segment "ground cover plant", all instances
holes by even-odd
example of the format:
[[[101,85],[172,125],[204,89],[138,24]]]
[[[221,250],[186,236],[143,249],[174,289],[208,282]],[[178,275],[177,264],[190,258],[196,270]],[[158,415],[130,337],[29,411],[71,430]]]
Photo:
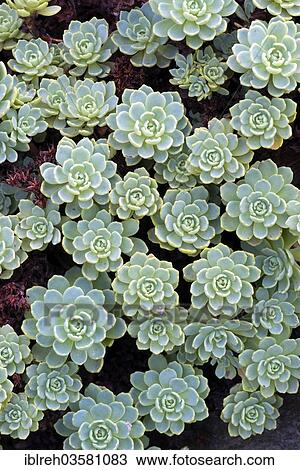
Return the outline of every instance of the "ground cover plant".
[[[298,403],[300,374],[300,135],[297,115],[300,81],[300,1],[234,0],[87,0],[8,0],[0,2],[0,444],[5,449],[80,449],[217,448],[294,448],[293,436],[283,435],[282,424],[299,433]]]

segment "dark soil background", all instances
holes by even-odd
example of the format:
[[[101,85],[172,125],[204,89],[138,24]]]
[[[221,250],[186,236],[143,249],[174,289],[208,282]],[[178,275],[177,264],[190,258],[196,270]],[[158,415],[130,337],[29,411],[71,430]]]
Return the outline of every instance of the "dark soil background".
[[[245,441],[239,438],[232,438],[228,435],[226,426],[220,419],[223,398],[227,395],[234,381],[216,379],[212,366],[204,366],[204,375],[208,378],[211,391],[207,401],[210,413],[209,418],[202,422],[187,426],[183,434],[172,438],[156,433],[150,433],[150,444],[166,449],[179,449],[185,446],[196,449],[300,449],[300,394],[292,395],[285,395],[277,430],[267,431],[261,436],[251,438]],[[20,328],[27,306],[25,290],[34,285],[46,285],[48,279],[54,274],[63,274],[72,264],[71,258],[59,247],[51,247],[44,252],[32,253],[24,265],[15,272],[13,278],[8,281],[0,281],[0,326],[8,322],[20,333]],[[84,21],[93,17],[106,18],[113,31],[120,11],[142,5],[143,0],[57,0],[53,2],[62,6],[62,11],[54,17],[38,17],[26,21],[26,27],[36,37],[40,37],[51,43],[60,41],[64,30],[72,19]],[[92,382],[106,386],[116,393],[130,390],[130,374],[137,370],[146,370],[149,353],[137,350],[134,340],[127,335],[107,350],[104,367],[100,374],[88,374],[83,367],[80,371],[85,386]],[[30,153],[26,154],[32,158],[29,168],[23,165],[21,156],[19,165],[3,164],[0,168],[0,180],[13,184],[33,193],[37,203],[43,204],[43,197],[40,193],[39,165],[45,161],[54,161],[56,143],[60,140],[60,134],[48,130],[47,141],[40,145],[32,144]],[[160,91],[176,89],[169,84],[169,71],[156,68],[147,70],[133,68],[128,57],[116,54],[111,77],[116,83],[119,97],[125,88],[137,88],[145,83]],[[188,115],[198,113],[199,125],[206,125],[211,118],[227,116],[228,109],[244,95],[245,91],[240,87],[239,76],[234,76],[227,85],[232,93],[227,97],[215,94],[213,98],[200,103],[193,99],[189,99],[183,91],[178,89],[186,106]],[[64,439],[56,434],[53,425],[63,413],[47,412],[38,432],[32,433],[25,441],[15,440],[4,436],[0,439],[4,449],[62,449]],[[295,174],[294,184],[300,188],[300,123],[299,118],[293,125],[294,133],[293,138],[285,142],[282,148],[276,152],[261,151],[256,153],[255,159],[271,158],[279,165],[291,166]],[[174,266],[182,273],[182,268],[191,262],[190,258],[180,253],[162,250],[148,241],[147,231],[151,225],[151,221],[143,219],[139,235],[148,243],[149,251],[159,258],[172,261]],[[189,286],[182,280],[178,290],[182,303],[189,303]],[[224,234],[223,241],[234,248],[239,248],[238,242],[232,235]],[[115,157],[121,175],[128,171],[123,158],[120,154]],[[230,19],[229,32],[244,24],[241,20],[234,16]],[[16,392],[22,391],[24,386],[21,376],[13,376]],[[253,18],[268,19],[268,14],[256,9]],[[108,128],[95,131],[95,137],[105,137],[108,133]],[[0,53],[0,59],[6,63],[9,57],[8,53]],[[299,102],[299,92],[295,91],[289,97]],[[184,45],[179,45],[182,52],[190,52]],[[299,332],[295,331],[293,336],[299,336]],[[163,192],[168,188],[161,187]]]

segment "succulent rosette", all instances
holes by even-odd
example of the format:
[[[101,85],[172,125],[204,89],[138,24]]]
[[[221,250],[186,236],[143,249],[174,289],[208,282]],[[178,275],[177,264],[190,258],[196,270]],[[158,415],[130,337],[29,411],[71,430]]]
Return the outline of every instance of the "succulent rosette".
[[[260,287],[256,293],[256,297],[253,309],[249,311],[251,320],[257,331],[257,337],[262,338],[266,336],[272,335],[276,336],[281,335],[287,330],[287,335],[289,336],[292,328],[299,326],[299,320],[298,316],[295,312],[296,308],[288,293],[274,292],[274,293],[268,289]]]
[[[27,438],[31,432],[37,431],[39,427],[39,423],[43,418],[43,412],[41,411],[29,401],[25,393],[17,394],[13,393],[9,403],[7,405],[0,409],[0,433],[4,435],[9,435],[15,439],[21,439],[23,440]]]
[[[239,358],[243,389],[250,392],[258,390],[261,392],[262,396],[267,398],[273,396],[276,392],[281,393],[297,393],[299,388],[300,370],[300,339],[286,339],[279,343],[272,337],[267,337],[260,340],[257,349],[247,349],[240,354]]]
[[[9,60],[8,63],[9,67],[15,72],[19,73],[25,82],[32,82],[37,85],[39,84],[39,78],[48,75],[57,75],[58,71],[58,68],[52,64],[53,55],[50,50],[47,42],[39,38],[35,39],[32,39],[28,41],[23,39],[19,40],[12,52],[14,58]]]
[[[203,364],[211,359],[220,359],[226,356],[229,351],[233,352],[238,354],[244,350],[243,339],[254,337],[256,333],[255,327],[250,322],[237,320],[222,320],[212,319],[205,323],[197,322],[188,324],[184,329],[186,337],[184,345],[180,348],[180,352],[178,356],[181,362],[186,362]]]
[[[16,78],[13,76],[8,74],[4,63],[0,61],[0,118],[6,115],[10,108],[13,104],[16,97],[17,92],[15,87],[16,85]]]
[[[13,214],[16,210],[18,205],[18,201],[24,197],[26,197],[26,192],[14,186],[10,185],[6,183],[0,183],[0,213],[5,216],[11,214]]]
[[[156,14],[161,15],[162,19],[155,24],[154,31],[158,36],[164,36],[168,35],[171,40],[178,41],[186,40],[186,44],[193,49],[198,49],[206,41],[212,41],[218,35],[227,30],[227,23],[225,18],[231,15],[236,11],[238,4],[233,0],[159,0],[150,0],[149,2],[152,9]]]
[[[228,60],[228,65],[232,70],[241,74],[240,81],[243,86],[250,87],[257,89],[268,87],[268,91],[271,96],[279,97],[296,89],[298,81],[300,83],[299,58],[299,50],[300,28],[297,24],[292,21],[285,21],[280,18],[272,18],[269,23],[259,20],[253,21],[249,27],[239,29],[237,33],[238,43],[234,44],[232,49],[233,53]]]
[[[43,180],[41,190],[47,197],[51,198],[52,203],[60,205],[66,204],[65,209],[67,216],[73,219],[79,217],[83,209],[89,209],[94,205],[105,205],[108,201],[108,194],[117,180],[116,171],[117,167],[116,163],[110,161],[111,155],[111,151],[105,140],[101,139],[97,141],[86,138],[81,139],[77,144],[69,138],[65,137],[59,142],[55,158],[57,163],[47,162],[41,165],[40,169]]]
[[[182,151],[170,156],[164,163],[155,163],[154,168],[155,172],[154,176],[158,183],[163,184],[167,184],[173,189],[181,188],[184,189],[192,188],[200,184],[200,180],[198,176],[190,174],[187,168],[187,162],[189,157],[190,151],[186,145],[183,145]]]
[[[44,361],[38,365],[34,364],[26,368],[26,373],[28,380],[25,389],[26,396],[31,399],[36,407],[41,410],[52,410],[54,411],[67,409],[69,405],[79,401],[80,397],[80,391],[82,384],[80,377],[76,373],[78,370],[78,366],[72,362],[68,362],[59,368],[55,369],[50,368]]]
[[[109,450],[142,450],[144,447],[142,439],[144,435],[145,429],[139,418],[137,409],[134,407],[132,397],[127,393],[122,393],[115,395],[105,387],[100,387],[94,384],[89,384],[84,394],[76,404],[71,406],[72,411],[68,413],[54,425],[58,434],[66,437],[64,444],[64,449],[69,450],[96,450],[100,451]]]
[[[18,221],[14,231],[22,242],[22,249],[27,252],[34,250],[45,250],[50,242],[55,245],[61,242],[61,234],[58,227],[61,221],[61,217],[58,211],[58,205],[54,204],[49,200],[44,208],[39,207],[29,200],[22,199],[19,203],[19,211],[17,214]]]
[[[13,162],[17,160],[17,153],[13,151],[14,150],[25,152],[30,149],[30,143],[33,137],[44,133],[48,126],[47,122],[42,117],[40,109],[27,104],[23,104],[19,109],[10,108],[0,126],[0,132],[3,131],[7,133],[9,139],[5,143],[7,148],[12,147],[12,152],[8,151],[7,159]]]
[[[121,219],[127,219],[131,217],[140,219],[146,216],[151,216],[159,210],[162,204],[162,200],[157,189],[158,186],[155,180],[151,178],[147,170],[143,168],[139,168],[132,172],[128,172],[125,176],[123,180],[117,182],[115,186],[112,190],[109,196],[110,202],[110,210],[113,215],[117,215]]]
[[[261,272],[255,265],[255,260],[254,255],[244,251],[233,251],[227,246],[219,243],[216,247],[203,249],[199,259],[185,267],[183,271],[184,277],[187,281],[192,282],[191,290],[192,298],[192,306],[199,310],[207,308],[213,316],[226,315],[230,317],[234,317],[239,313],[241,309],[252,307],[254,290],[252,283],[259,279]]]
[[[274,241],[263,240],[259,245],[253,247],[253,246],[246,244],[242,247],[255,254],[256,264],[261,271],[261,277],[260,281],[263,287],[267,289],[276,289],[277,292],[281,293],[285,293],[289,291],[293,291],[298,292],[300,289],[300,268],[296,261],[292,250],[287,246],[282,238],[278,240]]]
[[[129,262],[125,263],[117,272],[114,280],[112,283],[112,287],[115,294],[116,302],[122,306],[124,314],[131,317],[141,312],[155,313],[158,308],[173,308],[177,306],[179,302],[179,298],[175,290],[179,282],[179,272],[173,268],[172,263],[167,261],[161,261],[154,256],[137,252],[131,257]]]
[[[293,201],[289,201],[287,204],[287,210],[288,218],[286,222],[286,226],[289,232],[293,235],[300,240],[300,201],[297,202]]]
[[[188,190],[168,190],[163,199],[161,210],[151,217],[155,227],[149,231],[149,237],[152,242],[159,243],[161,247],[170,250],[178,249],[180,251],[191,256],[195,256],[200,253],[203,248],[208,246],[210,243],[220,231],[219,222],[220,209],[217,205],[209,201],[210,196],[208,191],[202,185]]]
[[[188,312],[187,310],[181,307],[176,307],[172,309],[160,309],[154,314],[150,315],[140,311],[139,313],[128,326],[128,332],[132,337],[137,338],[136,342],[138,349],[143,350],[149,349],[153,354],[159,354],[165,351],[170,353],[172,351],[177,347],[183,344],[185,340],[184,327],[186,323]]]
[[[31,352],[29,347],[30,341],[26,336],[22,335],[19,336],[9,324],[0,327],[0,367],[6,369],[8,375],[11,376],[15,374],[22,374],[25,369],[25,365],[31,362],[32,358]]]
[[[61,105],[66,102],[68,93],[72,91],[72,86],[74,85],[75,81],[74,77],[67,77],[66,75],[62,75],[55,79],[43,78],[37,91],[38,99],[36,105],[41,111],[42,116],[45,118],[49,126],[59,130],[60,128],[64,126],[64,114],[61,113]]]
[[[246,174],[244,179],[236,183],[229,182],[224,184],[221,188],[221,196],[224,204],[226,204],[226,213],[221,216],[221,224],[224,230],[230,231],[236,231],[238,237],[242,240],[254,245],[259,243],[262,239],[276,240],[280,238],[285,227],[288,216],[287,213],[287,205],[288,201],[295,201],[299,200],[299,191],[295,186],[291,184],[293,179],[293,173],[291,169],[287,167],[278,167],[272,160],[268,159],[254,164]]]
[[[0,367],[0,410],[10,399],[12,395],[13,388],[13,384],[8,378],[8,376],[6,368]]]
[[[208,122],[208,128],[201,127],[195,129],[194,133],[186,139],[190,152],[187,162],[187,168],[190,173],[198,176],[202,183],[206,184],[213,183],[217,184],[223,181],[233,181],[244,176],[254,155],[247,145],[245,137],[239,138],[234,132],[228,119],[220,119],[215,118]]]
[[[27,295],[30,308],[22,325],[22,329],[27,337],[36,341],[33,351],[35,358],[40,362],[45,361],[51,369],[56,369],[61,367],[67,362],[69,357],[76,365],[83,365],[89,372],[97,372],[102,368],[106,347],[106,340],[115,339],[124,335],[126,329],[125,322],[120,318],[116,318],[111,312],[114,306],[114,294],[109,290],[99,290],[99,285],[95,286],[85,278],[79,277],[73,282],[66,277],[60,276],[53,276],[48,282],[47,288],[38,286],[27,289]]]
[[[21,33],[20,29],[22,25],[23,21],[19,16],[17,12],[5,3],[0,4],[0,51],[5,50],[10,50],[14,48],[17,40],[21,38],[24,33]]]
[[[9,279],[13,275],[13,271],[19,267],[27,258],[27,254],[22,250],[21,245],[21,241],[14,232],[14,228],[16,223],[16,219],[9,216],[2,216],[0,213],[0,279]]]
[[[154,30],[155,24],[162,18],[158,15],[154,14],[149,3],[144,3],[141,8],[135,8],[129,11],[121,11],[119,20],[117,23],[117,31],[113,33],[112,40],[123,54],[132,56],[130,60],[133,65],[137,67],[152,67],[156,65],[162,68],[168,67],[171,61],[175,56],[177,49],[174,45],[167,44],[168,36],[155,35]]]
[[[280,98],[274,98],[270,99],[256,91],[251,90],[246,93],[245,98],[240,101],[230,109],[232,117],[230,122],[233,128],[242,136],[246,138],[247,145],[254,150],[261,148],[259,147],[269,148],[276,150],[283,144],[283,140],[288,139],[292,136],[292,129],[289,124],[295,120],[297,105],[293,100]]]
[[[36,96],[37,92],[32,83],[28,83],[21,80],[20,80],[18,76],[18,80],[19,80],[16,84],[16,92],[17,90],[16,96],[13,103],[12,102],[12,106],[14,109],[18,109],[21,107],[25,104],[32,102]]]
[[[283,399],[277,395],[266,398],[259,392],[254,392],[250,393],[243,390],[240,383],[230,389],[230,395],[225,398],[223,404],[223,409],[221,415],[221,419],[228,424],[228,431],[231,437],[242,437],[242,439],[247,439],[253,436],[262,434],[265,430],[271,430],[276,429],[279,413],[278,409],[283,405]]]
[[[184,113],[184,108],[180,96],[177,92],[156,92],[150,87],[143,85],[137,90],[126,89],[122,96],[122,104],[118,105],[115,113],[110,114],[106,120],[108,125],[114,132],[109,135],[109,144],[117,150],[121,150],[126,160],[127,165],[135,165],[142,159],[154,159],[155,162],[162,162],[166,161],[170,153],[175,153],[180,151],[184,142],[185,135],[189,134],[191,127],[189,122]]]
[[[61,6],[55,5],[49,6],[49,0],[5,0],[11,8],[15,9],[20,17],[28,17],[33,14],[36,13],[43,16],[51,16],[57,14],[61,10]]]
[[[139,221],[134,219],[130,219],[120,222],[114,221],[108,211],[104,209],[97,212],[97,208],[93,207],[89,210],[83,212],[82,219],[77,222],[69,220],[62,225],[63,239],[63,246],[66,252],[72,255],[74,262],[81,265],[83,274],[87,279],[92,280],[97,279],[99,272],[116,271],[123,265],[122,253],[128,256],[130,256],[137,251],[144,253],[148,251],[146,244],[141,239],[132,236],[139,231]]]
[[[68,28],[64,33],[63,40],[64,47],[62,51],[62,56],[66,63],[73,66],[69,71],[71,75],[77,76],[81,76],[85,74],[91,77],[103,78],[108,75],[110,68],[110,64],[106,62],[117,48],[109,38],[109,26],[106,20],[94,17],[84,23],[76,20],[71,21]]]
[[[300,16],[300,0],[282,0],[284,1],[278,0],[253,0],[254,6],[261,9],[266,9],[270,14],[275,16],[279,16],[286,19],[290,19],[295,16],[296,17]]]
[[[60,122],[56,122],[56,129],[60,130],[61,134],[68,137],[74,137],[78,135],[89,136],[93,133],[95,127],[101,127],[105,125],[105,117],[115,109],[118,99],[115,93],[116,89],[114,81],[106,82],[102,81],[96,82],[88,78],[83,80],[76,80],[74,86],[67,88],[67,92],[64,100],[59,104],[61,116]]]
[[[185,424],[204,420],[208,415],[208,411],[204,399],[208,396],[209,390],[207,383],[207,379],[203,376],[200,369],[194,369],[191,365],[181,364],[175,361],[169,363],[162,355],[156,356],[152,355],[148,361],[149,369],[147,372],[136,372],[131,375],[131,382],[133,386],[130,392],[136,407],[143,418],[143,423],[147,431],[151,431],[156,430],[169,436],[181,434],[184,430]]]

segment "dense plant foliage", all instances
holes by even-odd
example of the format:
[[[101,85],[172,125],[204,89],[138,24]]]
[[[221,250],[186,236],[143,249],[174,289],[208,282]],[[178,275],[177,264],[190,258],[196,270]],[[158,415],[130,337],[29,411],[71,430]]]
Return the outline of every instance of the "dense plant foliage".
[[[300,341],[297,329],[300,323],[300,192],[292,170],[277,153],[299,130],[295,124],[300,76],[300,1],[160,0],[118,2],[118,9],[103,16],[95,10],[84,20],[66,12],[63,7],[46,0],[8,0],[0,3],[0,429],[0,435],[24,440],[46,420],[50,411],[58,412],[55,427],[67,450],[147,449],[152,430],[170,437],[182,434],[188,424],[204,421],[209,416],[207,372],[221,379],[235,379],[220,414],[231,436],[246,439],[276,427],[284,394],[298,393],[300,376]],[[106,355],[115,342],[126,335],[148,358],[148,364],[130,375],[131,388],[117,394],[101,382],[103,368],[110,367]],[[44,33],[49,25],[55,24],[58,17],[58,39]],[[45,266],[36,275],[35,264],[38,256],[44,256]],[[5,289],[16,296],[5,305]],[[15,299],[22,299],[20,311]]]

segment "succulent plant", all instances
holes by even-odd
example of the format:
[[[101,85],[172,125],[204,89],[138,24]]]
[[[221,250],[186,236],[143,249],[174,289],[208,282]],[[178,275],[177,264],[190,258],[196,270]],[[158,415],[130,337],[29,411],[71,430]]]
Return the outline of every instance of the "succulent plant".
[[[260,340],[257,350],[247,349],[240,354],[239,359],[241,370],[243,390],[251,392],[259,389],[263,397],[267,398],[273,396],[276,392],[281,393],[297,393],[299,387],[300,371],[300,339],[287,339],[278,344],[274,337],[267,337]]]
[[[147,246],[143,241],[133,236],[139,229],[139,221],[131,219],[121,222],[115,222],[107,210],[103,209],[95,213],[93,206],[90,210],[84,211],[82,217],[84,218],[78,222],[70,221],[65,222],[62,227],[63,237],[63,246],[66,252],[72,255],[74,262],[83,265],[82,270],[85,277],[90,280],[95,280],[100,272],[113,271],[117,271],[123,264],[121,253],[131,256],[136,251],[143,252],[147,252]]]
[[[214,52],[210,53],[212,57],[209,60],[207,59],[202,68],[202,76],[207,82],[211,92],[216,92],[223,95],[227,95],[229,94],[228,90],[224,89],[222,85],[223,85],[228,78],[226,73],[228,66],[221,55],[221,57],[216,56]],[[203,54],[206,54],[206,50],[210,48],[206,48]]]
[[[223,378],[231,380],[236,377],[239,366],[238,358],[234,354],[231,350],[227,350],[225,355],[220,358],[212,358],[210,362],[211,366],[216,366],[215,370],[215,374],[217,378],[221,379]]]
[[[300,201],[296,202],[295,201],[291,201],[287,203],[287,210],[288,218],[286,222],[286,226],[290,233],[295,236],[300,240]]]
[[[289,99],[277,98],[270,99],[256,91],[249,90],[246,94],[244,99],[240,101],[230,109],[232,117],[230,122],[233,128],[242,136],[246,138],[247,145],[254,150],[261,148],[259,147],[269,148],[276,150],[281,146],[284,140],[292,137],[292,127],[288,124],[295,120],[296,114],[297,104],[293,101]]]
[[[70,69],[70,74],[76,76],[81,76],[85,74],[91,77],[103,78],[107,76],[110,70],[110,66],[107,61],[116,49],[114,43],[108,39],[109,31],[109,26],[106,20],[93,17],[88,21],[82,22],[75,20],[71,21],[67,30],[64,31],[63,40],[64,48],[62,52],[62,56],[66,63],[75,67]]]
[[[47,410],[57,411],[58,410],[66,410],[71,403],[79,402],[80,396],[79,390],[80,391],[82,384],[80,377],[76,374],[78,371],[78,366],[72,362],[65,363],[62,367],[56,369],[52,369],[44,362],[27,367],[26,372],[28,379],[25,389],[26,396],[31,400],[32,400],[35,406],[42,411]]]
[[[68,69],[68,65],[65,61],[63,55],[64,49],[64,45],[63,41],[55,43],[54,43],[50,45],[50,50],[53,55],[53,57],[51,65],[55,65],[63,70]]]
[[[289,336],[292,328],[299,326],[299,319],[295,311],[295,306],[289,302],[289,293],[273,292],[268,289],[260,287],[256,292],[256,300],[253,308],[249,313],[251,314],[250,318],[257,331],[257,337],[260,338],[271,335],[281,335],[287,328]]]
[[[30,342],[26,336],[22,335],[18,336],[10,325],[6,324],[0,328],[0,367],[6,369],[8,375],[11,376],[15,374],[22,374],[25,369],[25,364],[30,363],[32,358],[31,353],[29,346]]]
[[[74,87],[67,88],[65,100],[60,103],[60,111],[63,118],[62,122],[55,127],[60,131],[62,135],[73,138],[78,135],[87,136],[92,134],[96,126],[104,126],[106,116],[114,110],[118,101],[115,91],[115,84],[111,81],[107,83],[103,81],[95,83],[92,79],[76,80]]]
[[[249,337],[255,337],[256,331],[251,322],[236,320],[225,320],[221,321],[216,319],[212,319],[205,323],[196,322],[190,323],[183,329],[186,336],[185,344],[181,348],[181,354],[179,354],[180,362],[187,362],[203,364],[211,359],[220,359],[225,356],[230,351],[237,353],[244,351],[244,346],[243,339]]]
[[[199,71],[200,67],[197,66],[199,65],[196,61],[196,54],[189,54],[185,56],[179,53],[177,53],[175,57],[175,62],[177,67],[173,69],[170,69],[170,73],[172,77],[169,82],[174,85],[178,86],[183,89],[189,89],[190,85],[190,77],[193,75],[198,75],[197,70]]]
[[[0,51],[5,50],[10,50],[14,48],[17,40],[23,36],[20,30],[23,22],[16,11],[5,3],[0,4]]]
[[[59,130],[61,128],[65,126],[64,116],[61,112],[61,104],[66,102],[67,94],[73,90],[72,86],[74,85],[75,81],[74,77],[67,77],[66,75],[62,75],[56,79],[43,78],[37,91],[39,101],[35,104],[40,108],[42,116],[46,119],[49,126]]]
[[[200,310],[206,307],[213,316],[226,315],[230,317],[234,317],[243,309],[252,307],[254,290],[252,283],[259,279],[261,271],[255,265],[255,260],[254,255],[244,251],[233,251],[227,246],[219,243],[216,247],[204,249],[201,254],[199,259],[190,264],[183,269],[184,278],[188,281],[192,282],[191,290],[193,307]]]
[[[291,290],[298,292],[300,289],[300,268],[295,259],[291,250],[285,245],[283,238],[273,241],[264,240],[257,246],[253,247],[247,244],[242,247],[255,254],[256,264],[261,271],[261,282],[263,287],[269,289],[276,289],[279,293],[284,293]]]
[[[230,93],[222,86],[228,78],[226,72],[228,67],[222,56],[218,56],[212,47],[208,46],[203,50],[197,50],[194,54],[190,54],[186,57],[180,54],[176,55],[175,59],[177,67],[176,69],[171,69],[170,72],[173,77],[170,81],[171,84],[177,85],[181,88],[188,89],[188,95],[191,97],[197,97],[198,101],[212,97],[213,92],[217,92],[220,94],[227,95]]]
[[[17,110],[12,108],[7,113],[4,120],[0,125],[0,131],[6,132],[9,136],[10,140],[13,144],[16,150],[24,152],[28,151],[30,148],[29,144],[34,136],[41,134],[46,130],[48,126],[45,120],[41,116],[41,110],[28,104],[25,104]],[[15,151],[12,158],[9,153],[7,159],[11,158],[17,159],[15,156]],[[9,141],[7,145],[11,145]]]
[[[8,378],[8,376],[6,368],[0,367],[0,411],[10,399],[12,395],[13,385],[13,384]]]
[[[151,178],[147,170],[143,168],[138,168],[133,172],[129,172],[125,175],[124,179],[116,183],[109,196],[110,200],[110,211],[113,215],[117,215],[121,219],[129,219],[131,216],[139,220],[145,216],[152,216],[161,208],[162,200],[157,189],[157,184],[155,180]]]
[[[163,184],[167,184],[173,189],[179,189],[177,188],[185,189],[192,188],[200,184],[200,180],[198,176],[190,174],[187,168],[187,162],[189,157],[190,151],[186,145],[184,145],[181,151],[169,156],[169,158],[163,163],[155,163],[154,168],[155,172],[154,176],[158,183]]]
[[[121,11],[120,15],[120,19],[117,23],[117,31],[113,33],[112,40],[124,55],[125,54],[132,56],[130,60],[133,65],[137,67],[152,67],[156,65],[162,68],[168,67],[171,61],[175,56],[177,49],[174,45],[167,44],[168,36],[155,35],[154,30],[155,24],[161,19],[160,15],[154,14],[149,3],[144,3],[141,8],[135,8],[129,11]]]
[[[173,41],[181,41],[185,39],[188,46],[194,49],[199,49],[204,41],[211,41],[216,36],[226,31],[227,27],[226,17],[231,15],[236,11],[238,4],[233,0],[166,0],[162,1],[158,0],[149,0],[150,5],[155,14],[161,15],[162,19],[155,24],[153,32],[159,36],[164,36],[168,35]]]
[[[204,100],[209,97],[211,97],[211,91],[206,81],[203,77],[195,76],[191,76],[189,80],[190,82],[188,95],[191,97],[196,97],[199,101]]]
[[[18,201],[26,197],[26,192],[22,190],[15,186],[12,186],[6,183],[0,183],[0,213],[5,216],[11,214],[13,214],[16,210],[18,205]]]
[[[179,298],[175,290],[179,282],[179,272],[173,268],[172,263],[167,261],[161,261],[153,255],[148,255],[138,252],[131,257],[129,262],[125,263],[116,273],[116,277],[112,283],[112,287],[115,294],[116,302],[121,305],[124,314],[130,317],[134,316],[138,313],[155,313],[156,309],[173,308],[177,306],[179,302]]]
[[[14,76],[8,74],[4,63],[0,61],[0,118],[6,115],[13,103],[15,99],[17,93],[15,88],[16,80]]]
[[[286,210],[288,201],[295,201],[299,200],[299,190],[291,184],[293,177],[293,173],[291,169],[287,167],[279,167],[271,160],[269,159],[264,161],[255,163],[246,174],[244,179],[237,183],[229,182],[224,184],[221,188],[221,196],[224,204],[226,204],[226,213],[221,216],[221,224],[224,230],[230,231],[236,231],[238,237],[242,240],[247,241],[251,244],[258,244],[262,239],[277,240],[282,236],[282,232],[286,225],[286,221],[288,217]]]
[[[83,365],[89,372],[97,372],[102,368],[105,351],[105,338],[118,338],[124,335],[126,329],[124,320],[117,318],[110,312],[114,306],[114,296],[110,290],[101,290],[86,279],[82,277],[77,278],[75,282],[71,282],[64,276],[53,276],[48,282],[47,288],[41,287],[33,287],[27,290],[27,295],[30,307],[22,326],[22,330],[30,339],[34,339],[37,343],[33,348],[33,353],[39,362],[45,361],[50,368],[58,368],[67,362],[69,355],[74,364]]]
[[[204,420],[208,415],[208,411],[204,400],[207,396],[209,392],[206,378],[204,378],[200,369],[194,369],[191,365],[181,364],[175,361],[168,363],[167,359],[160,355],[156,356],[152,355],[148,361],[149,369],[147,372],[136,372],[132,374],[130,379],[133,387],[130,392],[141,417],[143,417],[143,423],[147,431],[151,431],[156,430],[169,436],[181,434],[184,430],[185,424],[191,423]]]
[[[159,354],[165,351],[170,353],[177,345],[177,347],[183,344],[185,340],[185,335],[183,329],[186,324],[186,322],[188,311],[181,307],[176,307],[173,309],[160,309],[156,314],[146,315],[142,313],[138,314],[128,326],[128,332],[133,338],[137,338],[136,342],[138,349],[143,350],[149,349],[153,354]]]
[[[219,221],[220,209],[216,204],[209,202],[209,192],[202,186],[198,186],[189,190],[168,190],[163,199],[163,204],[159,212],[153,215],[152,218],[155,228],[149,231],[149,239],[155,243],[159,243],[162,248],[170,250],[178,249],[180,251],[191,256],[195,256],[200,253],[203,248],[208,246],[210,243],[220,231],[219,226]]]
[[[278,15],[283,18],[288,19],[294,16],[296,17],[300,16],[300,0],[289,0],[285,1],[271,0],[253,0],[253,4],[258,8],[262,9],[266,9],[272,15]]]
[[[15,219],[14,221],[11,216],[0,216],[0,279],[9,279],[13,275],[13,271],[19,267],[27,258],[27,254],[21,249],[21,242],[14,232]]]
[[[184,114],[184,107],[181,101],[180,95],[176,92],[154,92],[152,88],[144,85],[137,90],[126,89],[122,96],[122,104],[118,105],[115,113],[109,115],[106,120],[109,127],[114,131],[109,137],[109,142],[111,146],[117,150],[122,150],[124,157],[125,155],[127,165],[135,165],[142,159],[154,159],[154,161],[162,163],[167,160],[169,154],[179,151],[184,142],[184,136],[190,132],[190,125],[188,120]]]
[[[300,76],[298,70],[298,44],[300,31],[299,26],[292,21],[285,21],[280,18],[272,18],[269,23],[259,20],[253,21],[248,28],[242,28],[237,31],[238,42],[232,48],[233,54],[229,58],[227,63],[232,70],[241,74],[240,81],[243,86],[250,87],[257,89],[268,87],[268,92],[275,97],[279,97],[294,90],[300,80]]]
[[[90,209],[94,204],[105,205],[108,201],[108,194],[114,185],[117,179],[116,174],[117,164],[109,160],[111,156],[110,149],[105,140],[101,139],[97,141],[86,138],[81,139],[77,144],[69,138],[64,137],[59,143],[57,148],[56,157],[57,164],[47,162],[41,165],[40,169],[43,180],[41,190],[47,197],[51,198],[52,203],[61,205],[66,203],[65,211],[68,217],[72,218],[77,218],[81,213],[83,209]]]
[[[139,450],[143,449],[143,444],[142,439],[145,429],[138,417],[138,411],[133,405],[133,401],[131,397],[128,393],[122,393],[115,395],[105,387],[100,387],[94,384],[89,384],[85,390],[85,394],[76,405],[71,405],[72,411],[68,413],[54,425],[57,433],[67,438],[64,443],[64,449],[71,450],[127,450],[132,449]]]
[[[19,204],[19,211],[17,214],[18,222],[15,228],[15,232],[16,234],[22,242],[22,249],[26,252],[34,250],[45,250],[50,242],[55,245],[61,242],[61,234],[58,227],[61,221],[61,217],[58,211],[58,205],[54,204],[49,200],[44,208],[39,207],[29,200],[22,199]]]
[[[8,132],[3,132],[1,129],[4,128],[8,131],[6,124],[4,123],[0,123],[0,164],[6,161],[7,161],[12,163],[17,161],[18,157],[18,155],[14,147],[15,147],[16,143],[7,133]]]
[[[16,84],[16,88],[17,92],[16,96],[12,105],[13,108],[18,109],[24,105],[24,104],[31,103],[35,99],[36,95],[37,92],[32,83],[28,83],[23,81],[18,81]]]
[[[190,173],[197,175],[204,184],[215,183],[219,183],[223,181],[233,181],[244,176],[254,155],[247,145],[245,138],[240,138],[235,135],[228,119],[220,119],[215,118],[208,122],[208,128],[201,127],[195,129],[194,134],[186,138],[187,144],[191,152],[187,161],[187,168]]]
[[[36,13],[40,15],[47,16],[51,16],[57,14],[61,9],[59,5],[48,6],[50,0],[6,0],[9,6],[17,11],[17,14],[21,17],[28,17],[33,14]]]
[[[247,439],[252,436],[262,434],[265,429],[270,430],[276,429],[277,423],[277,419],[279,415],[278,409],[282,406],[283,399],[277,395],[266,398],[259,392],[254,392],[250,393],[243,390],[240,383],[230,389],[230,395],[225,398],[223,404],[223,409],[221,415],[221,419],[228,424],[228,431],[231,437],[241,437]]]
[[[14,58],[9,60],[8,64],[11,70],[21,75],[23,81],[28,82],[32,82],[37,86],[39,82],[39,78],[48,75],[53,75],[57,74],[58,70],[56,66],[51,65],[53,57],[53,55],[50,50],[47,42],[39,38],[35,39],[32,39],[28,41],[23,39],[19,40],[12,52]]]
[[[43,412],[41,411],[29,401],[25,393],[21,393],[17,394],[13,393],[9,403],[4,407],[0,409],[0,433],[3,435],[10,435],[12,438],[25,440],[30,433],[38,430],[39,423],[43,418]]]

